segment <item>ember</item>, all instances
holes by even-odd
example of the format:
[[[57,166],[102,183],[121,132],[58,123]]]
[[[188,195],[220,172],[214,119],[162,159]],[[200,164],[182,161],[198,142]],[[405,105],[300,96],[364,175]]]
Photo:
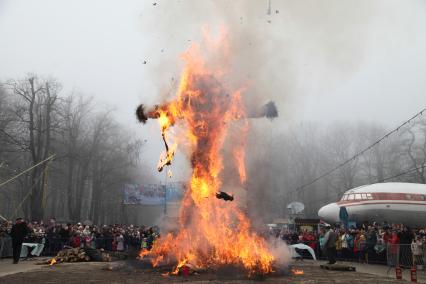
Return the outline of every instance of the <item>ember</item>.
[[[226,62],[227,49],[226,37],[222,37],[217,41],[208,38],[204,44],[194,44],[181,56],[186,64],[182,74],[175,99],[146,111],[143,105],[139,106],[136,112],[139,120],[144,124],[149,118],[158,120],[166,150],[162,153],[158,167],[159,172],[165,166],[170,165],[177,147],[177,142],[169,147],[167,141],[174,141],[185,144],[190,150],[190,159],[193,170],[188,189],[183,199],[180,214],[180,228],[176,234],[170,233],[157,240],[150,251],[143,251],[139,256],[151,258],[153,266],[170,263],[178,263],[172,274],[176,274],[189,262],[194,268],[201,269],[206,268],[217,269],[227,265],[243,267],[249,275],[272,273],[272,265],[274,258],[268,249],[264,240],[253,232],[249,221],[236,203],[222,203],[218,199],[233,201],[233,196],[219,190],[223,183],[221,175],[224,165],[221,151],[226,137],[229,125],[234,125],[233,134],[239,131],[236,136],[243,140],[238,143],[233,143],[233,160],[240,177],[241,184],[245,182],[246,175],[244,163],[245,157],[244,145],[248,127],[247,117],[242,100],[243,88],[231,92],[224,84],[226,66],[208,62],[204,54],[209,51],[216,58],[222,58]],[[175,124],[186,131],[184,135],[173,137],[168,129]],[[273,118],[277,113],[272,102],[260,112]],[[258,111],[254,117],[259,117]]]
[[[304,271],[302,270],[297,269],[293,269],[291,270],[294,275],[304,275]]]

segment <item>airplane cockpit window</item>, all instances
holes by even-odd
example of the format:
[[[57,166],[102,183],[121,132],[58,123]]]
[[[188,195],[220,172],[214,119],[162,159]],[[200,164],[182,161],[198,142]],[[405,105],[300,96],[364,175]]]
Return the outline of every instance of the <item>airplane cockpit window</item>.
[[[347,200],[347,194],[344,194],[341,199],[343,202],[343,200]]]
[[[355,199],[355,195],[353,194],[349,194],[348,196],[348,200],[354,200]]]

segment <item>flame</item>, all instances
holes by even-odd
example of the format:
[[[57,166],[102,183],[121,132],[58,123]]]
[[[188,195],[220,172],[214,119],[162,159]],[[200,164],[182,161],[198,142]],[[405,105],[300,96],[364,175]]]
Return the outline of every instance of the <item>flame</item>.
[[[143,258],[148,255],[149,255],[150,251],[144,248],[144,249],[141,250],[139,254],[140,259],[141,258]]]
[[[216,198],[216,194],[222,187],[221,173],[224,167],[222,153],[222,149],[227,136],[234,141],[233,158],[242,183],[246,181],[245,158],[245,143],[248,130],[248,123],[242,101],[243,87],[234,91],[229,91],[230,87],[225,87],[226,67],[222,62],[227,62],[226,57],[229,53],[225,35],[216,40],[207,37],[206,44],[194,44],[181,56],[186,64],[183,70],[175,99],[155,108],[149,116],[158,118],[163,137],[175,141],[172,147],[161,155],[159,166],[164,166],[170,164],[179,143],[184,142],[189,150],[192,169],[192,176],[182,202],[180,213],[180,229],[174,234],[170,233],[157,240],[150,251],[141,251],[140,257],[150,257],[154,266],[165,263],[173,262],[178,263],[172,274],[176,274],[183,265],[188,264],[201,268],[213,268],[229,264],[243,266],[249,275],[271,273],[274,258],[268,249],[265,240],[252,231],[249,220],[235,202],[225,202]],[[177,138],[168,130],[176,123],[185,132]],[[206,59],[205,52],[216,61],[211,62]],[[227,132],[232,124],[232,133]]]
[[[49,263],[49,266],[51,266],[57,263],[56,259],[54,258],[52,258]]]
[[[183,267],[187,262],[187,260],[185,259],[181,261],[179,261],[179,262],[175,269],[174,270],[171,274],[176,275],[179,273],[181,267]]]
[[[304,275],[304,271],[302,270],[297,269],[293,269],[291,270],[294,275]]]

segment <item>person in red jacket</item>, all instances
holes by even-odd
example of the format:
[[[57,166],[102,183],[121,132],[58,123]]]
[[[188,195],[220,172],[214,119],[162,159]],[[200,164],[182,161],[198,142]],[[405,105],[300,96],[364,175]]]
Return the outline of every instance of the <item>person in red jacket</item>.
[[[76,232],[71,239],[71,243],[72,247],[77,248],[79,248],[81,245],[81,239],[80,237]]]
[[[391,234],[389,230],[388,229],[386,230],[385,231],[383,235],[383,241],[386,246],[389,242],[391,238]]]
[[[396,230],[393,230],[390,238],[387,245],[389,258],[388,261],[389,265],[393,266],[398,265],[399,251],[399,246],[400,240],[398,234]]]
[[[315,252],[316,250],[316,240],[315,235],[311,232],[309,233],[308,233],[306,237],[307,245],[311,247]]]

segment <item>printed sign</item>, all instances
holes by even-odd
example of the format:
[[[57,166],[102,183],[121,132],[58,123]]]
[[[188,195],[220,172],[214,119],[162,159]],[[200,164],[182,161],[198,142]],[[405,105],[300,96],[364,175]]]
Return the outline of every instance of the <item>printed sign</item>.
[[[145,185],[129,184],[124,185],[124,204],[157,205],[163,204],[166,202],[170,202],[177,201],[181,199],[185,190],[186,183],[181,182],[173,182],[165,184],[149,184]]]

